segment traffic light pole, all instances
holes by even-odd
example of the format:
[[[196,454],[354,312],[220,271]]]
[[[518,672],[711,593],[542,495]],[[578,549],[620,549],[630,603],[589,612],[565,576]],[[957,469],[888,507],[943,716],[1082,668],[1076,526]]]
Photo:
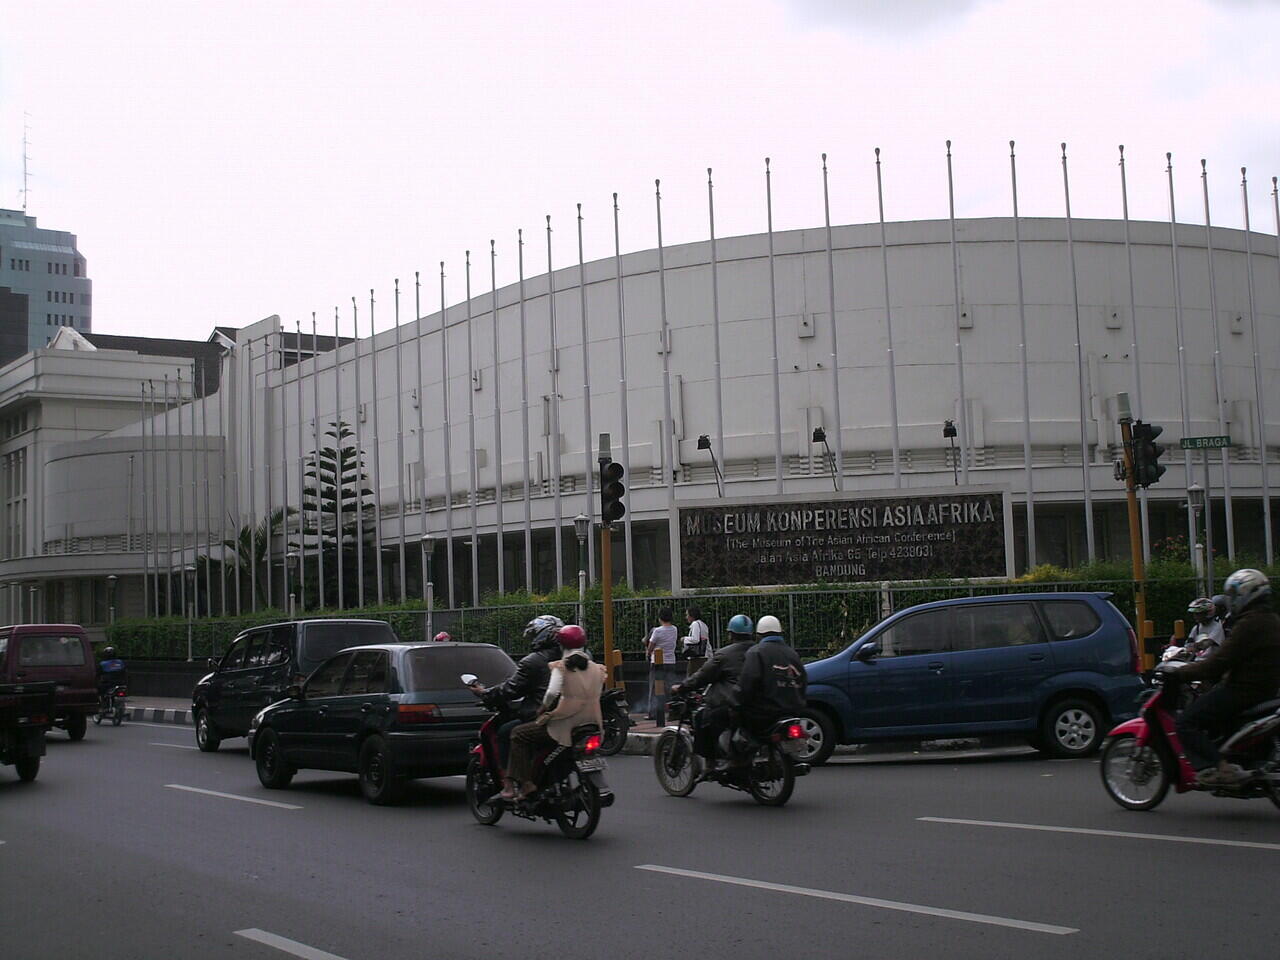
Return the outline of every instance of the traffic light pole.
[[[1136,491],[1136,473],[1133,454],[1132,420],[1121,420],[1124,458],[1131,554],[1135,589],[1136,624],[1135,631],[1139,638],[1139,651],[1144,664],[1147,656],[1145,648],[1147,613],[1145,571],[1140,519]]]
[[[613,645],[614,625],[612,601],[611,524],[603,521],[600,526],[601,534],[600,554],[601,560],[601,586],[604,662],[607,670],[606,685],[612,689],[615,685],[614,643]]]

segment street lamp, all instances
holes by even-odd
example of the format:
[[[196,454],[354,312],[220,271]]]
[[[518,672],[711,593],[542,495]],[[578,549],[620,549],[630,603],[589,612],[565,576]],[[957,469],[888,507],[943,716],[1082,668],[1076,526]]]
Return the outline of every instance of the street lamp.
[[[723,475],[715,455],[709,435],[703,434],[698,437],[697,444],[697,450],[706,450],[710,454],[714,474],[716,479],[719,495],[723,498],[724,492]]]
[[[288,593],[289,613],[290,619],[296,619],[298,605],[296,593],[292,590]],[[298,552],[294,550],[289,550],[286,554],[286,582],[288,582],[288,573],[292,568],[294,562],[298,560],[299,556]],[[302,571],[300,565],[298,571],[298,593],[300,594],[302,590]]]
[[[420,539],[422,574],[422,590],[426,606],[426,610],[424,618],[424,640],[432,639],[432,628],[434,593],[431,571],[433,557],[434,541],[430,533],[423,533]]]
[[[953,420],[948,419],[944,421],[943,430],[943,437],[949,440],[950,444],[954,484],[958,487],[958,459],[956,454],[955,439],[957,435],[957,430]]]
[[[824,429],[820,426],[814,428],[812,435],[812,442],[815,444],[821,443],[824,447],[826,456],[825,457],[830,466],[830,471],[833,487],[838,493],[839,486],[836,474],[836,465],[834,455],[829,445]]]
[[[579,625],[585,620],[585,593],[587,580],[586,561],[586,540],[589,533],[590,521],[588,517],[580,513],[574,518],[574,526],[578,544],[578,557],[579,561],[578,582],[579,592],[578,619]]]
[[[1200,579],[1205,569],[1202,554],[1202,544],[1200,540],[1201,531],[1200,518],[1205,506],[1205,490],[1198,483],[1193,482],[1186,489],[1188,502],[1193,514],[1193,542],[1191,546],[1191,558],[1196,577]],[[1211,586],[1203,592],[1207,597],[1211,592]]]
[[[112,574],[106,577],[108,592],[109,613],[108,620],[109,625],[114,624],[115,618],[115,594],[118,578],[116,575]]]

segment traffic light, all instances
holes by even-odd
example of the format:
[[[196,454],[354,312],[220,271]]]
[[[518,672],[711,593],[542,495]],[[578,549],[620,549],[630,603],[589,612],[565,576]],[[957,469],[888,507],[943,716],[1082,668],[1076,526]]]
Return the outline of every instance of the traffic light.
[[[623,501],[626,491],[623,481],[624,469],[621,463],[610,460],[600,464],[600,482],[601,516],[603,522],[607,524],[621,519],[626,511]]]
[[[1133,443],[1132,454],[1135,484],[1144,488],[1158,482],[1161,476],[1165,473],[1167,468],[1158,461],[1165,451],[1165,447],[1154,442],[1163,433],[1163,427],[1136,420],[1132,426],[1132,439]]]

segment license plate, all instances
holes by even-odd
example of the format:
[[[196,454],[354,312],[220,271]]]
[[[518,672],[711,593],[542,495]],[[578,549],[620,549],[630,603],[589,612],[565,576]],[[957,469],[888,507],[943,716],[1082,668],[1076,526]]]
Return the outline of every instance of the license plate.
[[[589,758],[587,759],[579,760],[577,765],[581,772],[603,771],[607,765],[603,758]]]

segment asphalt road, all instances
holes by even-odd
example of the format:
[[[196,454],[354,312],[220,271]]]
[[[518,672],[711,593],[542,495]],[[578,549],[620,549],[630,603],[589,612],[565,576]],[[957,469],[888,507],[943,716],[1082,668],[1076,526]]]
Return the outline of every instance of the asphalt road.
[[[416,958],[768,958],[1149,958],[1278,956],[1273,890],[1280,877],[1280,812],[1270,804],[1176,795],[1154,814],[1123,812],[1104,795],[1093,761],[1051,762],[1030,754],[962,761],[947,757],[912,763],[835,763],[800,781],[792,802],[782,810],[760,808],[743,794],[703,784],[689,799],[668,798],[656,785],[649,757],[618,757],[609,769],[619,799],[589,842],[567,841],[554,826],[504,818],[496,827],[479,827],[467,812],[461,779],[417,782],[403,808],[373,808],[362,802],[353,777],[303,772],[287,792],[262,789],[240,740],[209,756],[194,751],[191,728],[128,724],[118,729],[93,729],[79,745],[54,732],[38,782],[20,785],[10,768],[0,768],[0,956],[8,960],[169,960],[173,958]],[[266,805],[179,788],[209,790],[287,806]]]

